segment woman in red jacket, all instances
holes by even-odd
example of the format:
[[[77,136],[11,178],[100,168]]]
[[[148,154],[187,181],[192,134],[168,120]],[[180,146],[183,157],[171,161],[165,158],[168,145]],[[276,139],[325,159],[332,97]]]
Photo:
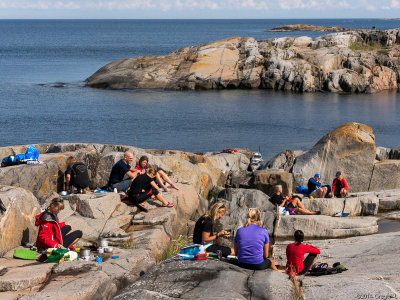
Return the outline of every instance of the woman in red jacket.
[[[306,244],[301,244],[304,240],[304,233],[300,230],[295,230],[294,237],[296,242],[288,245],[286,249],[287,260],[286,269],[287,273],[291,275],[294,273],[298,275],[302,275],[306,273],[311,267],[314,263],[318,254],[320,254],[320,250],[313,246]],[[309,253],[305,260],[304,258],[304,254]]]
[[[37,236],[36,245],[37,247],[42,249],[53,248],[60,248],[65,249],[67,248],[74,249],[73,245],[82,237],[82,231],[78,230],[72,232],[71,226],[65,224],[65,222],[59,222],[57,215],[64,207],[63,199],[59,199],[55,198],[57,199],[53,199],[50,205],[47,210],[40,214],[35,217],[36,219],[35,225],[39,227],[38,238]]]
[[[348,185],[341,172],[339,170],[336,174],[336,178],[333,180],[332,189],[333,196],[339,198],[343,198],[347,196],[348,194]]]

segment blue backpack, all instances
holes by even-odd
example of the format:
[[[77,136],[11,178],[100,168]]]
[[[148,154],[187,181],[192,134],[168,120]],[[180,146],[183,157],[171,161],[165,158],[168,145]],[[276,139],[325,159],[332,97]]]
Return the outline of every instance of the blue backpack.
[[[303,194],[304,195],[308,195],[309,193],[308,189],[306,187],[299,185],[301,186],[297,186],[296,188],[296,192],[299,193]]]
[[[29,145],[27,149],[25,154],[10,155],[6,157],[4,157],[1,163],[1,167],[3,167],[21,164],[25,162],[27,160],[36,160],[39,158],[39,154],[37,150],[33,145]]]

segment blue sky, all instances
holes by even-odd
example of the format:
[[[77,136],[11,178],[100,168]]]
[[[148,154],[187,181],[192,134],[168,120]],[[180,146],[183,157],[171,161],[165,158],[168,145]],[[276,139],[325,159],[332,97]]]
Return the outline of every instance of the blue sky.
[[[276,1],[268,0],[146,0],[0,0],[0,19],[26,18],[31,19],[54,18],[52,19],[73,18],[94,19],[98,18],[123,19],[133,19],[186,18],[190,19],[195,18],[255,18],[259,19],[290,18],[393,18],[400,17],[400,0],[282,0]]]

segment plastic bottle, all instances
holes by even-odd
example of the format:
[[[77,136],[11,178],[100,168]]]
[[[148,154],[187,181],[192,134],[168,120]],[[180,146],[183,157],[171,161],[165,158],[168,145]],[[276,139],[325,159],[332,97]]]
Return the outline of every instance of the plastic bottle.
[[[205,248],[203,242],[201,242],[201,244],[199,248],[199,253],[197,254],[205,254]]]
[[[114,188],[114,193],[118,193],[117,188]]]
[[[26,162],[26,164],[31,165],[35,164],[39,164],[39,161],[37,160],[30,160]]]

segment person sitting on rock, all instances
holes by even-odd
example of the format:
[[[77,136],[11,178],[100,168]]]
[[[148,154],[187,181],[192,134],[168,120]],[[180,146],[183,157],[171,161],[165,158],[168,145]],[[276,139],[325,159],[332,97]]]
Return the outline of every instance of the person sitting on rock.
[[[267,230],[261,226],[262,224],[260,211],[254,208],[250,208],[247,217],[247,223],[236,232],[234,250],[238,258],[238,262],[234,263],[240,267],[252,270],[264,270],[270,268],[276,271],[285,273],[283,270],[278,270],[273,260],[268,258],[269,248],[269,235]]]
[[[348,194],[348,187],[347,183],[342,174],[339,170],[336,174],[336,178],[333,180],[332,189],[333,196],[339,198],[343,198],[347,196]]]
[[[159,187],[161,188],[166,192],[170,192],[171,190],[163,183],[166,182],[173,188],[177,190],[179,190],[179,189],[162,169],[159,169],[156,174],[155,180]],[[138,165],[136,165],[135,169],[139,171],[142,174],[146,173],[145,172],[147,168],[148,170],[148,164],[149,160],[147,156],[143,156],[141,157],[140,157]]]
[[[308,186],[309,196],[316,198],[324,198],[328,191],[328,188],[320,183],[321,179],[320,173],[319,175],[318,173],[313,176],[315,177],[310,178],[308,182]]]
[[[151,197],[155,198],[162,202],[163,207],[172,207],[175,205],[165,200],[163,196],[160,194],[159,189],[154,180],[156,173],[155,169],[150,168],[146,170],[146,173],[138,175],[133,181],[128,192],[128,201],[135,205],[141,210],[147,212],[148,210],[144,207],[142,203],[146,202]]]
[[[221,201],[212,205],[208,211],[202,216],[198,219],[195,225],[193,236],[193,243],[198,244],[206,244],[212,241],[215,242],[219,237],[225,238],[229,238],[230,234],[226,232],[226,229],[216,233],[213,229],[216,221],[222,218],[227,211],[227,209]],[[217,253],[217,251],[221,251],[223,257],[227,257],[229,255],[234,254],[234,249],[225,246],[213,244],[206,249],[208,253],[209,252]]]
[[[39,227],[39,230],[36,242],[36,246],[41,249],[54,248],[60,248],[64,249],[68,248],[72,250],[74,249],[73,245],[82,237],[82,231],[78,230],[72,232],[71,226],[65,224],[65,222],[60,223],[57,216],[60,211],[64,209],[63,199],[54,198],[51,202],[50,206],[43,212],[35,217],[36,219],[35,225]]]
[[[130,186],[132,182],[136,177],[139,173],[139,171],[130,166],[134,158],[133,154],[127,150],[124,154],[124,158],[120,160],[112,167],[108,183],[108,189],[112,190],[117,189],[118,192],[122,191],[126,192]]]
[[[73,193],[74,186],[78,191],[82,193],[86,193],[90,183],[89,178],[87,166],[83,163],[78,161],[75,157],[70,156],[67,160],[67,168],[65,172],[65,190],[69,193]]]
[[[289,244],[286,248],[286,254],[287,258],[286,271],[289,275],[293,277],[297,274],[298,275],[303,275],[308,272],[315,262],[317,255],[320,254],[320,250],[314,246],[302,243],[304,240],[304,233],[300,230],[296,230],[294,234],[295,243]],[[307,257],[304,260],[304,254],[309,253]]]
[[[295,196],[292,197],[285,200],[284,205],[286,209],[291,215],[298,214],[316,215],[320,215],[321,213],[322,212],[318,211],[313,212],[306,209],[304,207],[302,203],[302,200],[300,196],[295,195]],[[293,211],[294,213],[291,212]]]
[[[283,191],[282,185],[276,185],[274,188],[274,193],[269,200],[272,204],[279,206],[284,207],[284,206],[286,202],[289,197],[287,196],[283,197],[282,195],[282,191]]]

